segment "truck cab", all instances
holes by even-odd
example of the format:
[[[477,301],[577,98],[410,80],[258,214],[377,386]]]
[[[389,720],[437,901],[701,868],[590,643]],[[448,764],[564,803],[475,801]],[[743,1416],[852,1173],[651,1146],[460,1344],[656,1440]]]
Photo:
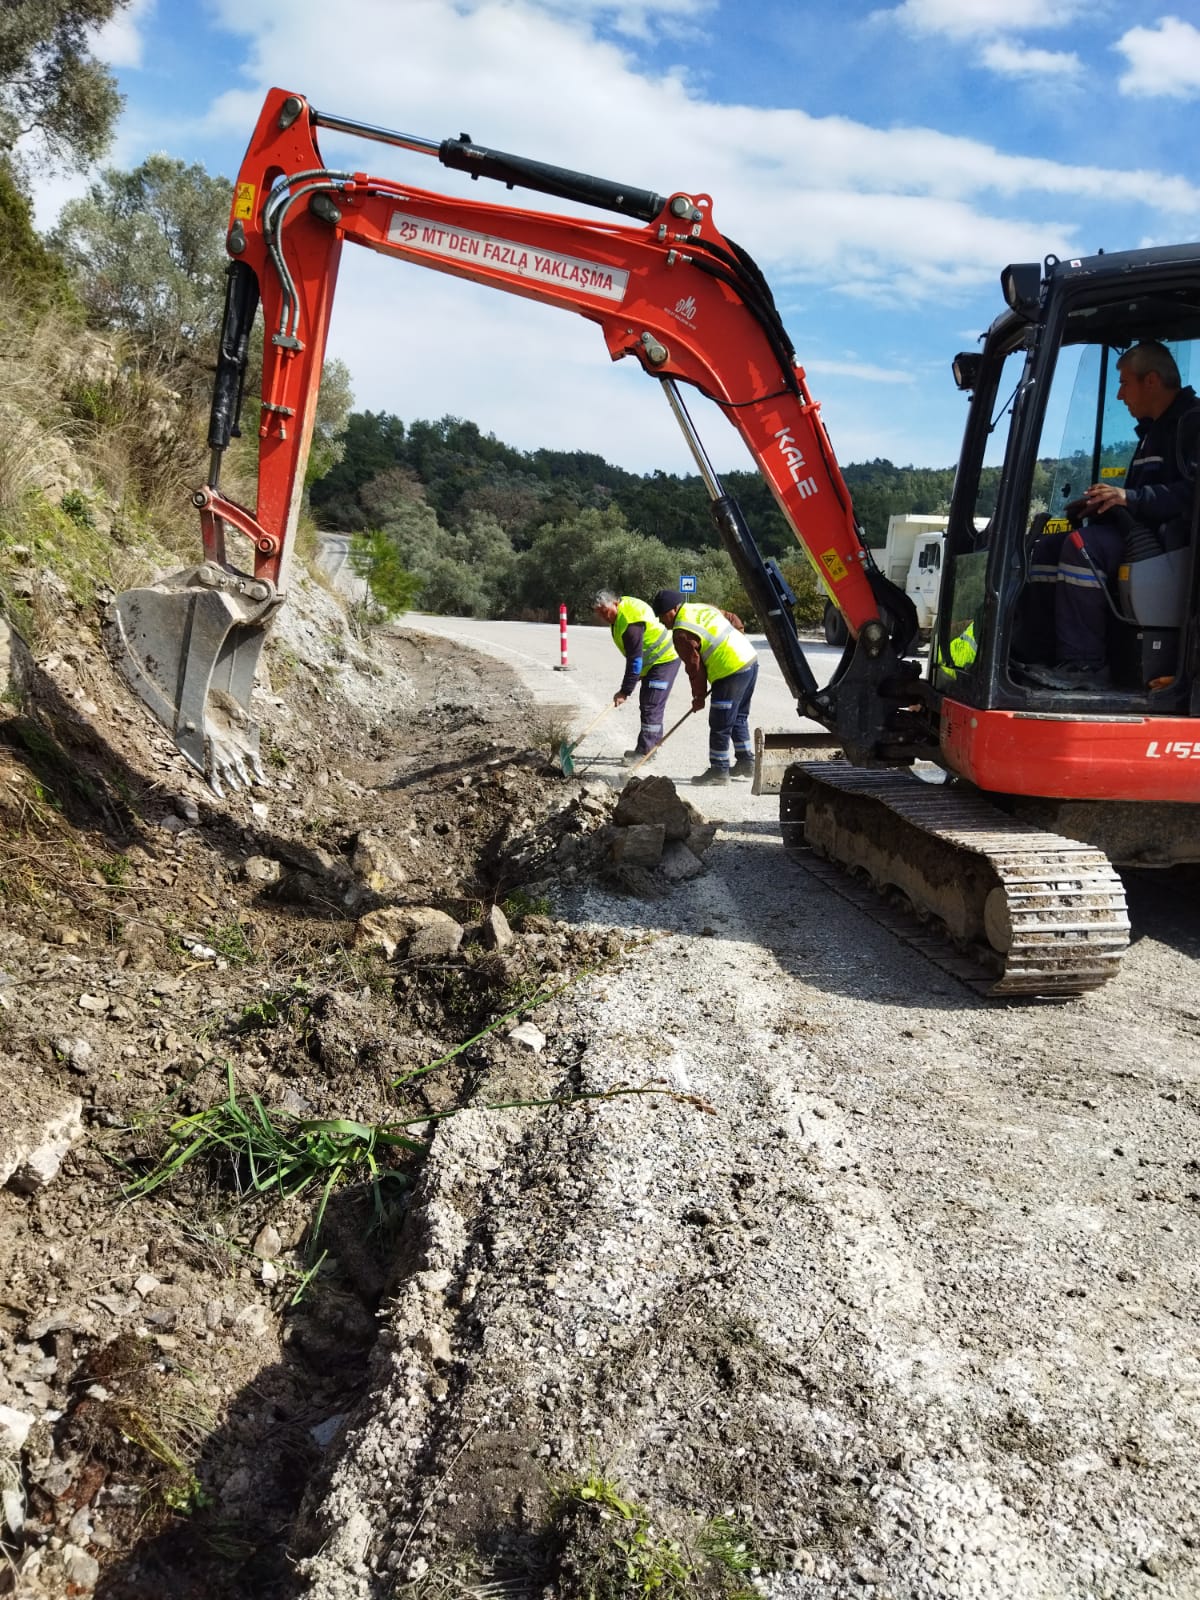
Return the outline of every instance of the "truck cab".
[[[916,608],[918,628],[923,642],[928,639],[935,625],[942,574],[943,548],[949,519],[945,515],[897,514],[889,518],[886,541],[882,551],[875,553],[877,563],[884,576],[907,594]],[[848,636],[844,618],[832,601],[827,601],[823,620],[826,642],[833,646],[844,646]]]

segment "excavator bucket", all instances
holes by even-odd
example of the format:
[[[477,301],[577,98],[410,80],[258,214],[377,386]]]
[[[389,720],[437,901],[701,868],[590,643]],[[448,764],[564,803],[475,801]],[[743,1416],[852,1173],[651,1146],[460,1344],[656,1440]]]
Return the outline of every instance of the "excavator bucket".
[[[824,731],[810,733],[794,730],[767,731],[761,728],[754,728],[754,773],[751,790],[755,794],[772,794],[781,792],[784,775],[791,764],[796,761],[840,754],[842,746],[834,736]]]
[[[170,575],[149,586],[124,592],[113,603],[106,617],[109,647],[118,670],[219,796],[229,788],[265,781],[259,757],[259,730],[249,711],[257,666],[271,615],[281,602],[273,587],[207,562]]]

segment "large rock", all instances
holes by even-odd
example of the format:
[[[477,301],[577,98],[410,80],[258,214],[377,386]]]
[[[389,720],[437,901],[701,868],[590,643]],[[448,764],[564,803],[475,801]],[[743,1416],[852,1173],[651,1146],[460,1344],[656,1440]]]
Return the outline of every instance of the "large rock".
[[[704,872],[704,864],[688,845],[680,841],[670,841],[662,852],[661,869],[665,877],[672,882],[686,882]]]
[[[695,809],[677,794],[674,783],[667,777],[656,776],[644,779],[631,779],[623,790],[613,814],[613,824],[625,828],[641,825],[662,825],[666,839],[685,840],[695,824],[701,820]]]
[[[502,951],[510,946],[514,940],[514,935],[504,911],[497,905],[492,905],[485,916],[482,926],[482,936],[484,944],[491,949]]]
[[[366,913],[356,924],[355,945],[375,945],[381,947],[390,961],[402,946],[408,955],[424,959],[434,959],[455,953],[462,942],[464,928],[447,914],[432,907],[386,907]]]
[[[689,851],[698,856],[703,856],[713,842],[718,826],[716,822],[697,821],[688,833],[684,841]]]
[[[241,872],[246,881],[266,888],[273,886],[281,880],[284,869],[279,861],[268,856],[256,855],[248,858],[242,863]]]
[[[29,1434],[37,1420],[35,1415],[19,1411],[6,1405],[0,1405],[0,1457],[15,1459],[24,1447]]]
[[[24,641],[2,614],[0,614],[0,693],[19,702],[24,694],[32,668],[32,658]]]
[[[407,882],[407,875],[404,867],[395,853],[386,843],[371,833],[364,831],[358,835],[351,866],[370,889],[380,893],[386,893]]]
[[[641,823],[619,829],[615,833],[610,847],[613,861],[625,866],[656,867],[662,858],[665,837],[664,824],[659,823]]]
[[[422,908],[423,920],[410,937],[407,952],[409,956],[421,959],[440,959],[454,954],[461,944],[464,934],[464,928],[446,913],[429,908]]]
[[[7,1106],[4,1126],[0,1130],[0,1183],[22,1194],[32,1194],[44,1188],[55,1178],[67,1153],[82,1131],[82,1102],[78,1097],[29,1092],[21,1096],[14,1085],[9,1090],[17,1098]]]

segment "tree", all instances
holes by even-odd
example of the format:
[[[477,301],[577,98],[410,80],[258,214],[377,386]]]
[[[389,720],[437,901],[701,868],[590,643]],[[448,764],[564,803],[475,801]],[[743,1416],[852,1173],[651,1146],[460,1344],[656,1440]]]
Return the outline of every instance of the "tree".
[[[347,422],[353,398],[349,368],[339,358],[328,358],[323,365],[305,480],[306,486],[327,475],[341,460],[344,454]]]
[[[621,512],[614,507],[603,510],[587,508],[574,516],[539,528],[531,546],[519,557],[520,599],[526,609],[551,614],[564,602],[577,618],[590,618],[591,599],[601,586],[646,597],[661,587],[677,582],[679,571],[678,555],[659,541],[629,529]]]
[[[419,584],[422,606],[435,614],[497,616],[506,611],[512,590],[516,557],[510,540],[493,516],[473,514],[465,530],[443,529],[432,506],[410,492],[411,480],[405,469],[395,469],[375,480],[375,510],[383,536],[392,541],[399,559]]]
[[[343,453],[340,460],[324,476],[314,479],[311,486],[311,503],[326,528],[350,531],[365,528],[375,520],[366,509],[365,488],[373,479],[396,467],[401,460],[405,435],[404,423],[386,413],[369,412],[349,414],[341,441]]]
[[[122,100],[110,71],[89,54],[89,33],[111,19],[130,0],[4,0],[0,7],[0,149],[12,162],[16,141],[29,134],[39,135],[47,164],[80,170],[99,158],[108,146]]]
[[[159,367],[176,368],[184,356],[207,358],[223,312],[226,258],[224,239],[231,195],[230,181],[209,175],[201,164],[187,165],[159,153],[128,174],[108,168],[85,197],[67,203],[50,241],[62,254],[94,326],[127,332],[152,350]]]
[[[421,592],[421,580],[407,570],[395,541],[381,530],[370,530],[352,535],[350,554],[351,569],[366,581],[372,601],[385,620],[412,608]]]
[[[15,181],[8,163],[0,158],[0,292],[5,311],[0,312],[0,325],[7,324],[10,314],[44,311],[51,304],[78,309],[62,260],[47,248],[34,229],[30,203]]]
[[[421,481],[410,468],[399,466],[389,466],[362,485],[357,497],[373,522],[385,526],[412,503],[427,504],[425,489]]]

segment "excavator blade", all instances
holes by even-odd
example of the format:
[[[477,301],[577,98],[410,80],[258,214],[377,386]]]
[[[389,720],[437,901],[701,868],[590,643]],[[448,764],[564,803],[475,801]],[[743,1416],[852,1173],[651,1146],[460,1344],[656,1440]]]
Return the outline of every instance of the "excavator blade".
[[[272,588],[209,563],[170,575],[147,587],[126,591],[115,599],[106,616],[108,644],[118,670],[186,756],[220,796],[228,789],[266,781],[259,758],[259,730],[249,711],[256,670],[271,615],[281,602]]]
[[[769,731],[761,728],[754,728],[754,756],[755,768],[752,783],[752,794],[771,794],[780,792],[788,768],[799,759],[816,758],[841,752],[842,746],[835,736],[823,730],[809,733],[793,729]]]
[[[783,842],[790,853],[806,867],[815,852],[815,874],[974,988],[993,997],[1061,998],[1097,987],[1115,975],[1131,932],[1122,882],[1103,852],[1087,844],[1029,825],[1005,813],[972,791],[892,772],[856,768],[840,761],[793,764],[785,775],[780,801]],[[897,901],[910,916],[897,920],[892,914]],[[860,896],[855,882],[866,879],[870,890]]]

